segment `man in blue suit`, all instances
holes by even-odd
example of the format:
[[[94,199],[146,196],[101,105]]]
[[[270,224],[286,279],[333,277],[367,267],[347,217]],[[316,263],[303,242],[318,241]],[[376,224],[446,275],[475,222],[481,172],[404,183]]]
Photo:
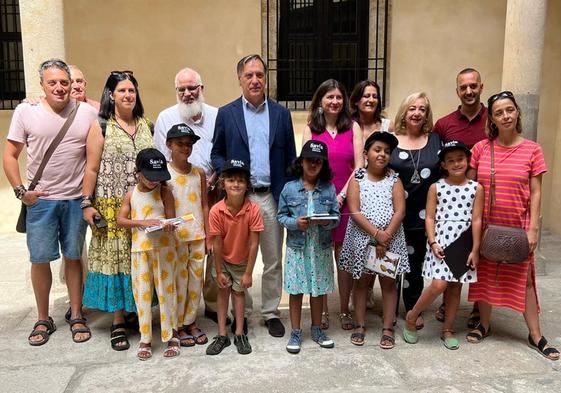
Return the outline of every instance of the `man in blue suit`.
[[[279,318],[280,314],[278,308],[282,292],[282,252],[283,232],[276,219],[278,198],[287,180],[286,171],[296,156],[293,127],[290,112],[285,108],[265,96],[266,77],[267,67],[264,61],[259,55],[254,54],[246,56],[239,61],[237,67],[238,80],[242,90],[242,96],[229,104],[219,108],[215,126],[211,158],[214,169],[220,173],[225,160],[240,159],[250,164],[251,184],[249,191],[249,198],[260,206],[264,221],[265,229],[260,236],[260,245],[264,266],[262,281],[262,305],[261,312],[269,332],[274,337],[284,337],[285,329]],[[246,307],[246,315],[252,311],[252,300],[247,296]],[[248,322],[244,321],[244,331]]]

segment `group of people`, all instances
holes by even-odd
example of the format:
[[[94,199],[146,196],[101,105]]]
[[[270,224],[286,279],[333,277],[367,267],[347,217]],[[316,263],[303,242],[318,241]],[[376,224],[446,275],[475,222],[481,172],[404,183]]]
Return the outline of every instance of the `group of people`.
[[[247,319],[254,309],[249,292],[258,248],[263,258],[261,314],[271,336],[282,337],[286,334],[278,308],[283,288],[290,296],[290,335],[286,348],[289,353],[299,353],[302,340],[301,313],[304,294],[310,295],[312,340],[327,349],[335,345],[326,332],[330,327],[327,295],[335,290],[335,269],[340,303],[339,321],[342,329],[353,331],[349,340],[360,347],[366,340],[366,311],[377,275],[382,289],[383,316],[380,348],[394,348],[399,294],[402,289],[406,313],[403,340],[414,344],[424,324],[423,311],[442,293],[444,299],[435,316],[443,322],[441,339],[448,350],[460,347],[453,328],[463,284],[470,283],[469,300],[475,303],[468,322],[468,342],[479,343],[491,334],[491,307],[507,307],[524,315],[529,331],[528,344],[553,361],[560,355],[541,334],[533,252],[537,243],[542,177],[547,168],[539,145],[521,136],[520,109],[511,91],[490,96],[487,107],[480,102],[483,85],[479,72],[467,67],[456,76],[456,91],[461,103],[457,110],[433,123],[431,104],[425,93],[417,92],[403,100],[393,122],[382,115],[380,88],[374,80],[357,83],[349,98],[343,85],[332,79],[323,82],[312,97],[301,153],[297,158],[290,112],[265,95],[267,65],[259,55],[247,55],[238,62],[236,69],[242,97],[218,109],[204,103],[202,77],[190,68],[181,69],[175,77],[177,104],[161,112],[154,125],[145,117],[137,81],[131,71],[113,71],[109,75],[99,104],[85,96],[85,78],[79,69],[56,59],[44,62],[38,71],[45,98],[18,105],[13,117],[4,156],[4,169],[16,195],[27,207],[27,241],[31,263],[31,275],[39,317],[27,341],[32,345],[44,345],[57,327],[48,312],[52,278],[49,263],[62,255],[70,302],[67,318],[74,342],[85,342],[92,336],[81,306],[112,313],[111,345],[116,351],[129,349],[128,330],[139,329],[141,337],[137,355],[142,361],[152,357],[152,306],[160,305],[161,340],[167,344],[164,357],[176,357],[182,347],[207,344],[208,338],[195,322],[201,297],[205,303],[205,315],[218,323],[218,333],[205,351],[214,356],[231,344],[227,331],[229,300],[232,296],[234,344],[240,354],[251,353]],[[484,226],[497,223],[526,230],[531,252],[522,264],[493,263],[479,254]],[[21,180],[17,158],[27,146],[27,184],[35,175],[48,147],[67,123],[71,123],[48,162],[36,187],[28,189]],[[391,255],[397,259],[394,275],[376,274],[369,262]],[[82,250],[88,223],[93,233],[87,256],[87,277],[82,279]],[[287,234],[283,277],[282,247],[285,227]],[[492,181],[497,197],[489,204]],[[424,278],[433,280],[424,290]]]

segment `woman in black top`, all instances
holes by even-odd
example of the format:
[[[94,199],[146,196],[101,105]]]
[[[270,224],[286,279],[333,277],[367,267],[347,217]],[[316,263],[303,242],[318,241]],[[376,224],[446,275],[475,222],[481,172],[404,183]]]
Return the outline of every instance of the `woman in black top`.
[[[422,267],[426,248],[425,217],[425,211],[428,188],[439,178],[439,161],[438,154],[442,145],[439,135],[431,133],[433,124],[430,102],[425,93],[419,92],[410,95],[402,101],[395,118],[395,133],[400,145],[391,153],[390,166],[399,176],[404,185],[406,198],[406,215],[403,223],[409,253],[410,273],[405,274],[403,284],[403,298],[405,307],[407,311],[413,308],[423,289]],[[423,319],[420,315],[416,322],[417,329],[421,329],[424,325]]]

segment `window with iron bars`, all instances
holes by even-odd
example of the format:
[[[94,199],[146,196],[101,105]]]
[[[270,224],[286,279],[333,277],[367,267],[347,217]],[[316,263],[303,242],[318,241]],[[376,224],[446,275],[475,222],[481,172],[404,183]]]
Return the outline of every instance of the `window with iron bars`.
[[[25,85],[23,55],[21,30],[19,8],[19,0],[0,0],[0,110],[7,110],[14,109],[25,96]]]
[[[382,106],[387,102],[386,94],[388,33],[390,0],[262,0],[265,11],[265,30],[263,51],[268,62],[268,93],[280,103],[291,109],[306,110],[316,88],[325,80],[331,78],[336,79],[345,86],[349,95],[356,83],[366,79],[374,80],[381,86]]]

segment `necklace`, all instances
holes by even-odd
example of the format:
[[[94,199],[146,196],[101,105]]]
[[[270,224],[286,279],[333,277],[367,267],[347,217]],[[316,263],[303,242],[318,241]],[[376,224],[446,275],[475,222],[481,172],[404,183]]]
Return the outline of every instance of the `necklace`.
[[[331,136],[334,137],[337,135],[337,128],[334,130],[329,130],[326,126],[326,129]]]
[[[410,157],[413,164],[414,169],[413,174],[411,177],[410,182],[412,184],[420,184],[421,182],[421,177],[420,177],[418,169],[420,160],[421,150],[418,151],[417,163],[415,165],[415,161],[411,150],[409,150]]]

